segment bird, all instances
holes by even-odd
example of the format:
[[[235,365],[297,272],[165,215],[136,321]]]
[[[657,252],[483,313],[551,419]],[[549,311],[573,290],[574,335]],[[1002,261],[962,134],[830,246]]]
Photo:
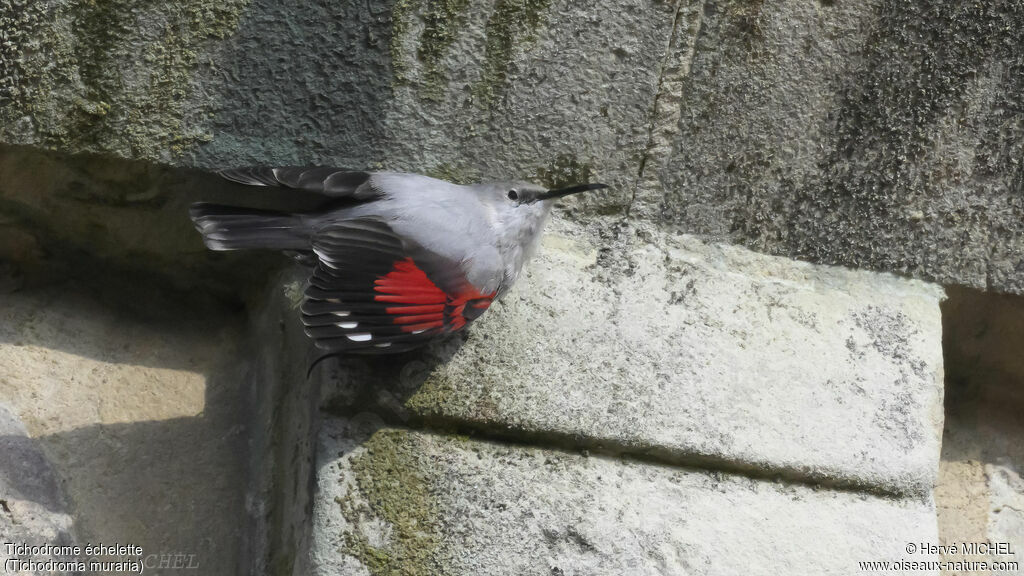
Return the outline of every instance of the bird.
[[[462,185],[414,173],[356,171],[324,166],[302,167],[259,167],[227,169],[218,173],[229,182],[254,187],[269,187],[316,197],[317,207],[298,210],[270,210],[203,202],[190,205],[190,216],[206,247],[215,251],[271,249],[290,253],[311,270],[300,307],[305,332],[325,355],[400,353],[415,349],[433,340],[462,331],[508,291],[534,253],[554,201],[565,196],[609,187],[600,183],[586,183],[553,189],[525,181],[494,181]]]

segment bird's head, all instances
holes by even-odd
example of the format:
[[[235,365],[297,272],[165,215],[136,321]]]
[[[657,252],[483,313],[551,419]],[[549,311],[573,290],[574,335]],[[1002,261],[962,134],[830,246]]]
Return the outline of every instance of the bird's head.
[[[555,201],[560,198],[587,191],[608,188],[606,184],[594,183],[581,184],[555,189],[524,181],[494,181],[481,184],[480,189],[486,204],[492,207],[496,218],[506,230],[531,237],[538,233]]]
[[[486,199],[485,203],[494,207],[497,216],[508,224],[515,224],[513,228],[531,228],[535,225],[541,225],[556,200],[574,194],[608,188],[604,183],[588,183],[557,189],[550,189],[535,183],[518,180],[499,180],[480,184],[481,192]]]
[[[594,183],[581,184],[562,188],[552,189],[533,183],[521,181],[496,181],[483,184],[487,193],[494,195],[496,199],[504,199],[509,206],[518,207],[527,207],[538,204],[549,205],[556,199],[582,192],[607,188],[606,184]]]
[[[556,199],[582,192],[607,188],[606,184],[590,183],[554,189],[532,183],[520,181],[496,181],[481,184],[478,190],[483,196],[484,203],[491,208],[491,212],[499,237],[499,248],[506,259],[506,264],[509,268],[509,275],[514,278],[523,262],[529,258],[535,250],[546,218]]]
[[[500,212],[520,213],[516,215],[521,218],[531,215],[542,218],[549,211],[555,200],[567,196],[587,191],[608,188],[607,184],[589,183],[554,189],[528,182],[520,181],[495,181],[482,184],[482,193],[487,196],[488,203],[497,207]]]

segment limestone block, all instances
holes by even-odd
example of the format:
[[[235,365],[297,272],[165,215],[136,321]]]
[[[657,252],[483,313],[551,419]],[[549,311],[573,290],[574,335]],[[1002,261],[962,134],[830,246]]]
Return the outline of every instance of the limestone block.
[[[392,383],[378,381],[376,387],[391,391],[400,416],[506,435],[537,437],[547,442],[654,456],[658,459],[790,476],[827,483],[869,486],[883,491],[927,493],[935,480],[942,421],[941,288],[885,275],[818,266],[753,253],[741,248],[706,244],[687,236],[648,232],[639,240],[626,228],[623,241],[602,252],[594,251],[595,238],[564,222],[550,232],[524,280],[472,328],[462,348],[438,347],[427,362],[415,358],[395,369]],[[344,377],[329,394],[343,396]]]
[[[26,471],[32,482],[57,485],[65,493],[79,543],[132,544],[141,547],[150,568],[158,566],[163,555],[184,555],[205,573],[230,574],[246,561],[241,554],[246,491],[244,373],[236,355],[241,341],[240,318],[218,307],[200,304],[201,299],[183,301],[137,278],[106,278],[102,280],[77,278],[75,282],[3,295],[0,307],[0,396],[23,423],[27,437],[13,440],[39,446],[53,470],[52,481],[36,468]],[[0,478],[19,471],[6,456],[0,459]],[[15,498],[12,511],[29,499]]]
[[[646,0],[584,1],[550,0],[465,2],[347,1],[297,6],[268,0],[193,1],[163,5],[129,1],[112,8],[81,0],[55,0],[26,7],[0,7],[0,21],[11,33],[0,54],[5,80],[0,89],[0,141],[77,152],[105,152],[128,158],[207,167],[252,163],[330,163],[357,168],[409,169],[465,180],[483,176],[530,177],[556,183],[594,173],[619,185],[614,204],[621,208],[628,199],[639,156],[647,141],[651,104],[658,87],[658,71],[675,22],[676,4]]]
[[[704,470],[680,469],[530,447],[514,446],[391,428],[380,429],[367,439],[346,420],[326,420],[320,436],[319,490],[314,508],[315,535],[311,550],[312,574],[439,574],[484,576],[534,574],[580,575],[657,574],[709,575],[802,573],[851,575],[860,571],[859,561],[907,559],[907,542],[935,542],[936,524],[931,499],[897,499],[764,481]],[[936,560],[932,555],[915,555],[914,560]]]
[[[199,73],[199,81],[224,93],[219,109],[205,127],[212,139],[196,147],[196,163],[289,161],[301,163],[330,160],[339,165],[412,170],[462,181],[480,178],[520,177],[559,184],[569,180],[596,178],[616,185],[616,190],[594,197],[592,201],[619,209],[628,201],[641,151],[647,143],[651,104],[657,91],[659,68],[675,23],[676,7],[672,2],[617,0],[610,2],[556,0],[453,2],[400,1],[391,3],[340,2],[306,9],[297,31],[280,3],[256,0],[250,4],[237,32],[217,53],[211,74]],[[216,68],[230,70],[229,83]]]

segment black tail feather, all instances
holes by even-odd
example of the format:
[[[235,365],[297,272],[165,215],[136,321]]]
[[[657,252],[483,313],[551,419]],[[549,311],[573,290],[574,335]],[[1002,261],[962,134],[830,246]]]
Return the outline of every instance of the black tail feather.
[[[190,215],[198,231],[202,234],[205,245],[212,250],[272,249],[289,250],[309,250],[309,234],[300,217],[289,213],[206,203],[196,203],[191,206]]]

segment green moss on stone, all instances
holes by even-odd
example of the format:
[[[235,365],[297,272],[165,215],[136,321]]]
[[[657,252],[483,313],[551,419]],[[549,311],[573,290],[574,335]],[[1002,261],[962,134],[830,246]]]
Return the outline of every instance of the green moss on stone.
[[[407,45],[413,19],[421,12],[424,26],[414,55],[422,65],[422,97],[439,102],[443,99],[445,84],[441,61],[466,23],[467,0],[397,0],[392,9],[392,29],[391,52],[393,79],[395,85],[410,84],[409,64],[413,54]],[[516,48],[533,42],[551,0],[498,0],[485,26],[486,38],[485,57],[480,79],[472,89],[474,99],[483,107],[488,107],[501,92],[506,82],[511,61]]]
[[[415,13],[415,0],[396,0],[392,8],[391,21],[392,21],[390,50],[393,82],[396,85],[408,83],[408,65],[405,59],[406,52],[405,44],[412,19]]]
[[[501,93],[506,83],[511,62],[516,47],[528,44],[535,40],[537,31],[550,4],[550,0],[498,0],[485,28],[486,33],[485,60],[480,81],[473,87],[473,94],[479,104],[484,107],[489,107]]]
[[[466,23],[465,10],[468,0],[429,0],[427,10],[424,18],[425,26],[419,41],[418,56],[423,65],[425,77],[424,97],[434,100],[442,100],[444,76],[439,64],[442,58],[455,39],[458,31]]]
[[[54,6],[18,0],[0,0],[8,6],[0,6],[0,29],[9,30],[16,40],[2,54],[5,77],[14,74],[14,88],[0,85],[0,134],[19,141],[72,151],[112,152],[124,157],[169,160],[203,138],[201,134],[183,129],[183,117],[192,111],[186,103],[192,91],[193,76],[199,65],[199,55],[213,42],[233,32],[248,0],[188,0],[160,4],[145,0],[75,0]],[[12,7],[25,8],[13,17],[6,15]]]
[[[428,100],[442,101],[444,92],[444,73],[441,62],[446,52],[454,42],[460,29],[465,25],[468,0],[397,0],[392,9],[392,29],[391,52],[394,85],[403,85],[412,82],[409,67],[414,52],[408,47],[409,36],[413,19],[422,13],[423,29],[418,40],[415,56],[422,65],[421,95]]]
[[[429,480],[423,473],[426,464],[422,461],[423,451],[414,437],[403,430],[380,430],[364,444],[365,451],[353,459],[351,464],[360,498],[347,497],[337,500],[347,520],[358,528],[361,518],[352,503],[360,500],[368,503],[374,515],[388,523],[391,530],[389,541],[383,546],[373,546],[367,537],[357,529],[347,534],[344,551],[356,558],[375,576],[423,576],[442,573],[439,555],[441,536],[437,521],[439,513]]]
[[[499,409],[498,399],[494,397],[492,391],[498,388],[497,383],[491,381],[493,377],[487,370],[482,367],[476,371],[479,387],[479,393],[469,395],[447,375],[436,371],[430,375],[411,397],[404,404],[406,408],[419,416],[429,418],[437,416],[443,417],[455,415],[467,417],[478,423],[498,422],[501,413]]]
[[[49,3],[32,0],[0,0],[0,135],[12,141],[37,144],[40,138],[48,145],[65,133],[64,118],[78,109],[83,102],[77,95],[81,88],[74,49],[75,39],[67,27],[62,27]]]

